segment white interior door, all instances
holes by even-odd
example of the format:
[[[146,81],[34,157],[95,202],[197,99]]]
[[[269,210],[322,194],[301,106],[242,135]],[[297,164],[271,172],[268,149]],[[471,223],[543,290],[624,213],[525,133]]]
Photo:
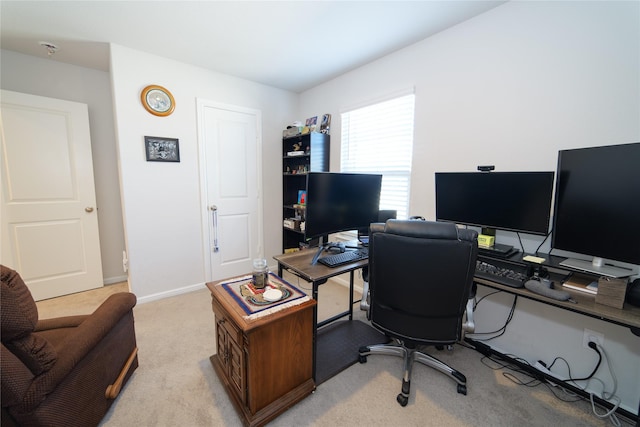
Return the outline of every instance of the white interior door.
[[[2,178],[1,245],[1,263],[19,271],[36,301],[99,287],[103,284],[89,127],[88,110],[85,104],[2,90],[1,96]]]
[[[207,280],[215,280],[250,273],[252,268],[252,259],[263,256],[261,176],[260,111],[221,105],[207,101],[198,100],[198,108],[202,179],[205,240],[205,259],[209,260]]]

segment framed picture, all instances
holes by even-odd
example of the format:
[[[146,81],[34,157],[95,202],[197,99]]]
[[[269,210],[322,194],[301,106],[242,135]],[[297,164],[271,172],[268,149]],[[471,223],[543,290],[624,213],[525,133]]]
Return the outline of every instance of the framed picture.
[[[307,119],[306,118],[305,126],[308,130],[308,132],[304,132],[302,133],[315,132],[317,124],[317,116],[315,116]]]
[[[174,162],[180,162],[179,145],[179,140],[175,138],[169,138],[145,136],[145,142],[146,160],[149,161]]]
[[[298,193],[298,204],[301,205],[306,205],[306,191],[302,190],[299,190]]]
[[[331,114],[324,114],[321,123],[320,128],[320,132],[324,133],[328,133],[329,131],[331,120]]]

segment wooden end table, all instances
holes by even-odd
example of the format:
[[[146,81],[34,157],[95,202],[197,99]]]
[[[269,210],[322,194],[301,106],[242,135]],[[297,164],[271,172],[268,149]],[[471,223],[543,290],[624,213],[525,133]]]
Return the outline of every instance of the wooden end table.
[[[313,378],[313,341],[315,300],[311,299],[301,303],[252,320],[247,319],[247,315],[234,299],[222,286],[222,281],[207,283],[212,296],[212,306],[216,323],[216,338],[217,352],[209,358],[213,367],[245,425],[252,426],[261,426],[272,420],[315,390],[315,384]]]

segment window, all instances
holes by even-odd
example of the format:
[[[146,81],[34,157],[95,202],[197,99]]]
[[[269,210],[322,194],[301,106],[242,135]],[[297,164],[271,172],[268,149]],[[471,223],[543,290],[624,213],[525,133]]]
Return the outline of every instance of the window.
[[[342,113],[341,158],[341,171],[356,173],[383,173],[380,209],[397,209],[397,218],[406,219],[408,215],[414,124],[414,108],[415,94],[406,95]]]

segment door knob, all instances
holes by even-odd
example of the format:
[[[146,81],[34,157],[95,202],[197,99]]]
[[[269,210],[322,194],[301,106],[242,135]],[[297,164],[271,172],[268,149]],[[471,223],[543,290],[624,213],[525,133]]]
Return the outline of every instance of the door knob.
[[[85,210],[87,213],[90,213],[94,211],[94,208],[92,207],[86,207]]]

